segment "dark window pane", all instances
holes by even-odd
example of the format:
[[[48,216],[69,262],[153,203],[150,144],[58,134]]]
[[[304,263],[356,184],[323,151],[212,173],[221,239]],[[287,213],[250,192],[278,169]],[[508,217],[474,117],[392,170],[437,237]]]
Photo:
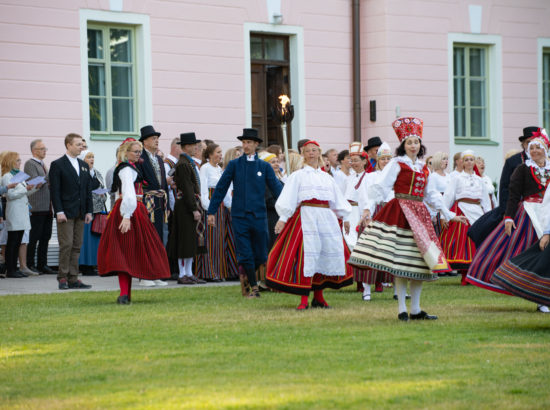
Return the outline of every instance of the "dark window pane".
[[[131,51],[131,40],[130,31],[125,29],[110,29],[110,45],[111,61],[122,62],[131,62],[132,58]]]
[[[454,111],[454,133],[456,137],[464,137],[466,136],[465,131],[465,109],[463,108],[455,108]]]
[[[90,131],[107,131],[106,103],[106,98],[89,98]]]
[[[465,81],[466,80],[458,78],[460,79],[454,79],[454,105],[457,106],[465,106]]]
[[[470,131],[471,137],[486,137],[486,110],[484,109],[473,108],[470,112]]]
[[[91,64],[88,66],[89,86],[89,92],[90,96],[105,96],[105,67],[101,64]]]
[[[117,132],[133,132],[133,100],[129,99],[125,99],[113,98],[112,104],[113,110],[113,131]]]
[[[251,37],[250,43],[250,47],[251,59],[263,59],[262,44],[262,39],[257,37]]]
[[[485,76],[485,50],[480,48],[470,48],[470,76]]]
[[[88,58],[99,59],[103,59],[103,48],[102,31],[91,29],[87,30],[88,54]]]
[[[265,50],[265,59],[270,60],[285,60],[285,55],[284,48],[285,44],[283,39],[275,38],[264,38]]]
[[[544,53],[543,56],[543,80],[550,80],[550,53]]]
[[[462,47],[455,47],[453,53],[453,75],[456,76],[464,76],[464,48]]]
[[[478,80],[474,79],[470,81],[470,106],[483,107],[486,105],[485,90],[485,80]]]
[[[112,96],[128,97],[132,97],[132,71],[131,67],[112,66],[111,69],[112,93]]]

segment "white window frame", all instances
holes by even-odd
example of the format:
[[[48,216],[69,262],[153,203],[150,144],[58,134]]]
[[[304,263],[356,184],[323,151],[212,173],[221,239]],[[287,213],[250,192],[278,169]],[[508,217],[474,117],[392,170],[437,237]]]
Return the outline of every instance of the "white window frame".
[[[542,128],[545,126],[543,120],[544,120],[543,109],[543,83],[542,79],[543,75],[543,54],[545,50],[550,52],[550,38],[537,38],[537,64],[538,68],[537,72],[538,100],[538,122]]]
[[[246,127],[251,127],[252,119],[251,76],[250,39],[251,33],[255,33],[281,35],[287,35],[289,38],[289,58],[291,102],[295,109],[295,116],[292,122],[292,141],[289,141],[289,147],[296,147],[297,141],[306,135],[305,102],[304,69],[304,52],[303,27],[293,26],[278,25],[259,23],[244,23],[244,73],[245,85],[245,121]]]
[[[88,74],[87,30],[89,25],[120,25],[133,26],[135,43],[133,49],[136,50],[134,58],[135,104],[137,117],[134,121],[137,127],[135,135],[139,135],[139,128],[144,125],[152,123],[152,82],[151,49],[150,20],[148,15],[83,9],[80,12],[80,36],[81,70],[82,110],[83,134],[84,138],[90,138],[89,99]],[[104,136],[94,135],[93,140],[120,140],[122,136]]]

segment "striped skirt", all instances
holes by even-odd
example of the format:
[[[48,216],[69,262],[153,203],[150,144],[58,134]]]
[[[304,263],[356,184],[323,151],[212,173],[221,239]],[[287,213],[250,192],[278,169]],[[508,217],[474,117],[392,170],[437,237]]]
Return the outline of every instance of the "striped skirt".
[[[537,241],[537,235],[528,215],[525,211],[522,203],[517,212],[514,220],[516,228],[509,237],[505,232],[505,222],[501,221],[498,225],[479,247],[469,268],[466,280],[467,282],[482,288],[505,294],[510,294],[510,292],[495,284],[491,280],[493,274],[501,264],[523,252]]]
[[[150,220],[146,208],[143,203],[138,201],[136,209],[131,218],[131,229],[123,235],[118,228],[122,219],[120,212],[121,199],[118,199],[109,215],[106,227],[101,237],[98,249],[98,271],[100,276],[111,276],[123,272],[140,279],[152,280],[170,277],[170,270],[166,251],[154,226]]]
[[[304,256],[303,237],[300,208],[298,208],[294,214],[287,222],[283,230],[279,235],[268,257],[267,268],[266,282],[269,287],[282,292],[299,295],[308,295],[311,290],[318,290],[326,288],[338,289],[353,284],[353,277],[351,267],[346,266],[346,269],[342,276],[329,276],[320,274],[316,274],[311,277],[306,277],[303,275],[304,267]],[[344,255],[341,256],[346,259],[351,255],[342,235],[342,239],[344,246]]]
[[[550,305],[550,246],[547,246],[544,251],[540,251],[539,242],[537,242],[524,252],[507,261],[498,268],[492,276],[491,282],[514,295],[539,304]]]
[[[440,237],[441,245],[447,259],[453,269],[467,269],[472,261],[476,251],[475,243],[467,236],[467,232],[470,225],[469,223],[449,222],[448,227],[442,230]],[[458,216],[464,215],[457,202],[455,203],[450,210]]]
[[[393,199],[374,217],[373,221],[360,237],[347,264],[365,269],[369,268],[390,273],[395,276],[410,279],[426,281],[437,280],[437,272],[450,271],[449,266],[445,259],[434,231],[428,211],[424,204],[420,202]],[[428,266],[426,258],[432,261],[432,269]],[[423,254],[417,240],[423,240],[422,246]],[[405,216],[404,207],[407,211],[408,216]],[[417,230],[416,235],[413,229]]]
[[[234,248],[234,243],[230,242],[232,238],[232,230],[228,235],[229,224],[230,226],[229,214],[226,208],[222,203],[217,213],[215,214],[216,222],[215,226],[209,226],[207,223],[207,212],[204,213],[203,222],[206,228],[204,235],[206,253],[197,254],[195,257],[195,273],[197,277],[208,280],[218,280],[225,279],[229,277],[237,277],[237,267],[236,256]],[[209,188],[209,193],[210,199],[213,194],[215,188]]]

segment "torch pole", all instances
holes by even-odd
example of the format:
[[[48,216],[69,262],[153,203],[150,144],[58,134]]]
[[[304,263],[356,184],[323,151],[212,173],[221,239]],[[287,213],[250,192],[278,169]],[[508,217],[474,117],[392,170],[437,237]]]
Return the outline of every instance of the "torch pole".
[[[287,132],[287,126],[286,122],[282,122],[280,126],[281,126],[282,133],[285,158],[285,166],[287,178],[289,175],[289,155],[288,151]]]

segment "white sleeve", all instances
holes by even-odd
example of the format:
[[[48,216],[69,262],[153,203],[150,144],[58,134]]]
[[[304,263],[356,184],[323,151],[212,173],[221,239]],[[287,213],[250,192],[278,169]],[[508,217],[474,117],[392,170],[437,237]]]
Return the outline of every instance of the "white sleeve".
[[[231,183],[230,186],[227,191],[226,195],[223,200],[225,207],[230,209],[232,206],[232,201],[233,187],[233,183]]]
[[[543,233],[546,234],[550,234],[550,189],[546,189],[544,197],[542,206],[544,212],[542,213],[543,217]]]
[[[300,186],[300,182],[298,176],[302,173],[298,172],[295,172],[290,175],[285,184],[275,204],[275,208],[279,216],[279,221],[285,222],[294,214],[299,204],[298,197],[298,193]]]
[[[137,172],[130,167],[125,167],[118,174],[121,181],[121,191],[122,199],[120,209],[121,217],[130,219],[137,206],[137,200],[135,191],[134,182],[137,176]]]
[[[208,192],[208,179],[209,172],[211,168],[208,163],[202,166],[199,171],[200,181],[200,198],[203,209],[207,210],[209,206],[210,202]]]
[[[393,188],[400,171],[400,167],[398,162],[394,157],[375,178],[374,177],[367,192],[367,200],[366,207],[372,212],[375,208],[377,204],[383,202]]]
[[[351,176],[346,179],[346,187],[344,195],[344,199],[349,200],[354,200],[355,196],[354,189],[355,191],[355,186],[358,181],[359,180]]]
[[[17,184],[14,188],[8,189],[6,195],[6,199],[11,200],[15,200],[24,197],[27,193],[26,183],[21,182]],[[6,188],[10,183],[11,179],[14,178],[12,174],[8,172],[2,178],[2,183]]]
[[[443,217],[448,221],[454,218],[456,214],[452,212],[446,207],[444,202],[443,197],[439,191],[435,187],[434,180],[428,176],[428,183],[425,190],[424,202],[433,208],[442,213]]]
[[[330,182],[332,186],[335,200],[333,201],[329,201],[329,206],[334,212],[338,218],[342,218],[344,222],[349,221],[349,217],[352,210],[351,206],[346,198],[341,193],[340,189],[332,178],[327,178]],[[354,182],[350,179],[348,182],[349,185],[349,181]]]
[[[165,175],[168,177],[168,175],[171,169],[170,165],[168,163],[164,162]]]
[[[450,182],[447,186],[443,195],[443,202],[445,206],[449,209],[450,209],[455,202],[456,200],[456,192],[457,184],[459,179],[458,177],[456,178],[452,178]],[[430,176],[429,179],[433,179],[433,183],[435,186],[435,179]]]
[[[481,206],[484,212],[485,213],[491,210],[492,209],[491,204],[491,198],[490,198],[487,185],[485,184],[483,180],[481,180],[482,190]]]

